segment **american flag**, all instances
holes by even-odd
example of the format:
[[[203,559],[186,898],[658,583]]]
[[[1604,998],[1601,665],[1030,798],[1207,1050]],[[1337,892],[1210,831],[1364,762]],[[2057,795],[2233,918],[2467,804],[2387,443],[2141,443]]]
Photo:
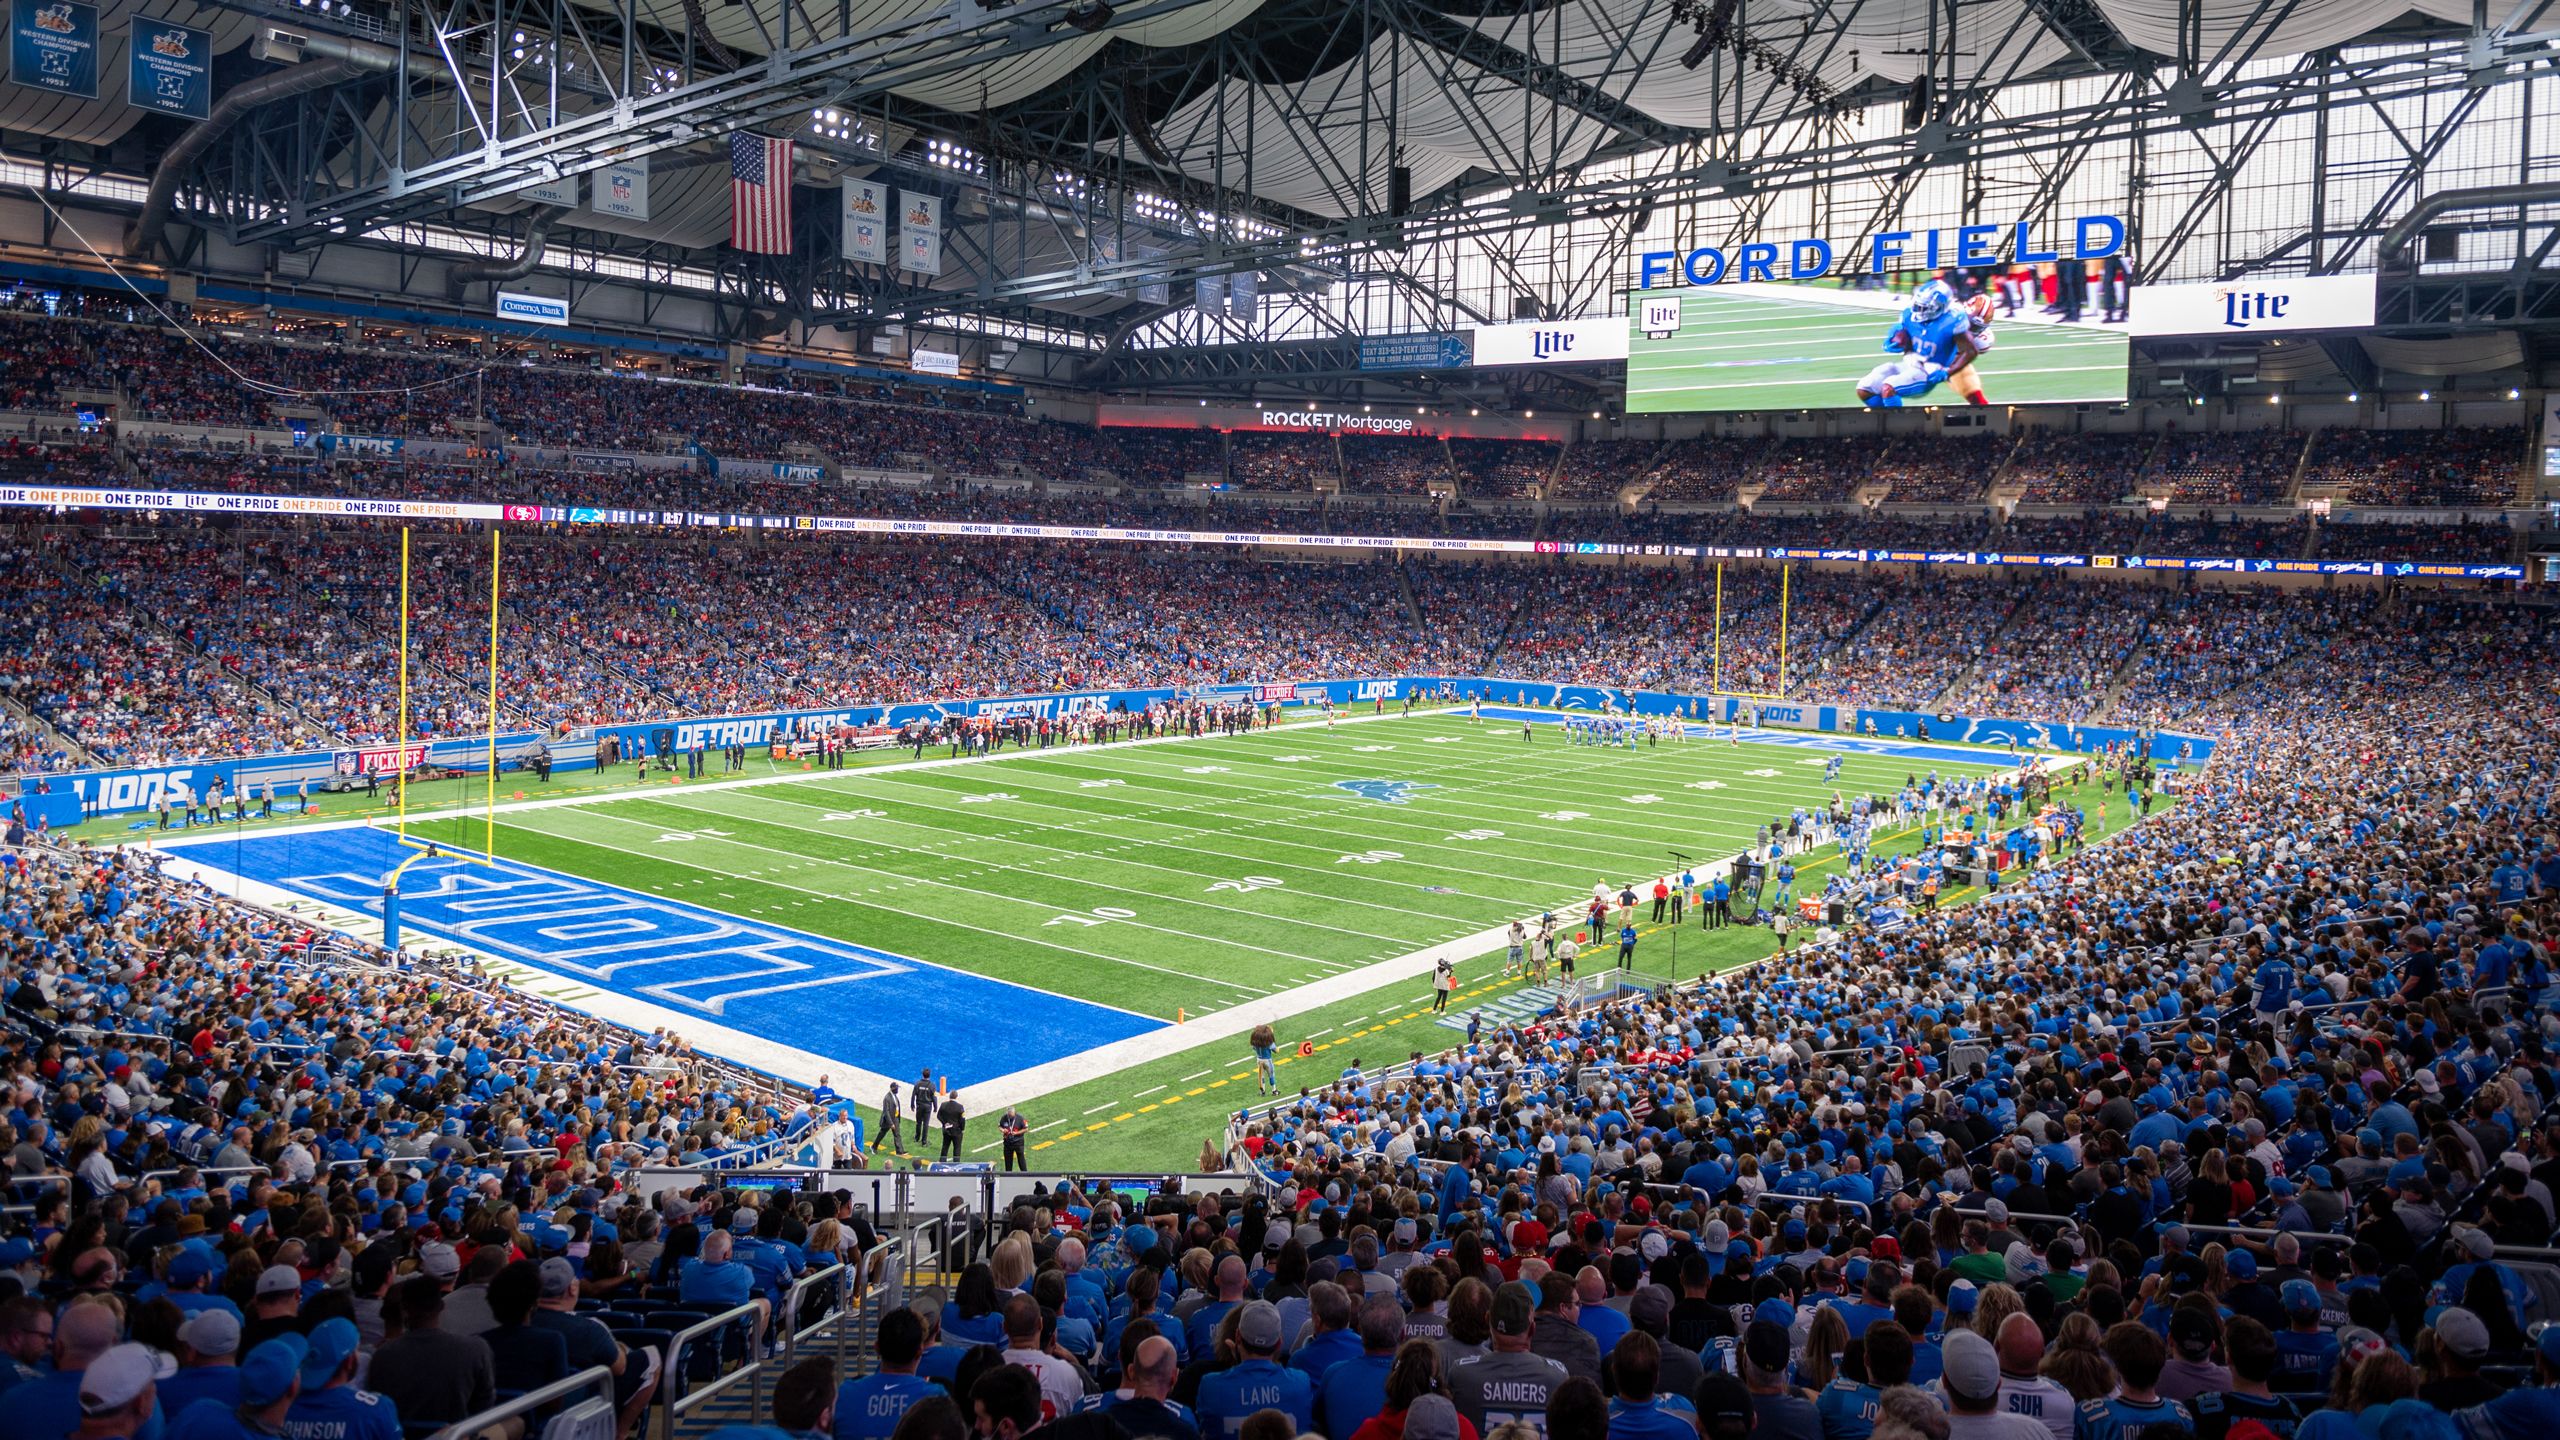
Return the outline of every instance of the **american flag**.
[[[791,181],[794,153],[792,140],[771,139],[741,131],[730,137],[733,213],[730,243],[734,249],[753,253],[786,254],[791,252]]]

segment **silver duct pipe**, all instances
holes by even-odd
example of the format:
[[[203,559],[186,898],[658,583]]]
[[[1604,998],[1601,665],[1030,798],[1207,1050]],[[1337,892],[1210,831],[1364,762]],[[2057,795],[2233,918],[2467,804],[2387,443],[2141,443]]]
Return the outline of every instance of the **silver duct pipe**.
[[[213,107],[206,118],[185,131],[166,151],[150,179],[143,210],[128,236],[128,254],[142,257],[160,246],[183,174],[195,158],[249,111],[272,102],[338,84],[363,74],[390,71],[399,63],[397,50],[333,35],[289,33],[293,52],[319,58],[324,63],[292,65],[230,89]]]
[[[2432,218],[2449,211],[2560,202],[2560,181],[2478,187],[2445,191],[2426,197],[2384,232],[2377,245],[2379,264],[2387,268],[2398,264],[2408,243]]]
[[[446,286],[449,297],[459,300],[467,285],[480,282],[505,282],[520,279],[532,272],[544,257],[551,228],[568,214],[568,207],[556,205],[539,206],[531,212],[521,254],[510,260],[490,259],[455,266],[447,275]]]

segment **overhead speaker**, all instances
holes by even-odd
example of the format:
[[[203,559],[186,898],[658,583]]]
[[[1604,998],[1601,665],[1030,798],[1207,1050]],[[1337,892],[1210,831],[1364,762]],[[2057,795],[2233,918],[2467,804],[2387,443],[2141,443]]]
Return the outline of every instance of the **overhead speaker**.
[[[2436,227],[2423,231],[2423,260],[2428,263],[2453,263],[2460,259],[2460,231],[2452,227]]]
[[[1543,319],[1540,302],[1535,296],[1526,294],[1515,294],[1512,303],[1512,320],[1517,321],[1534,321]]]
[[[1389,180],[1388,208],[1390,215],[1401,218],[1409,214],[1412,208],[1412,172],[1409,166],[1398,165],[1391,168]]]
[[[1934,79],[1923,73],[1912,81],[1906,99],[1903,116],[1906,130],[1918,129],[1930,119],[1935,108]]]

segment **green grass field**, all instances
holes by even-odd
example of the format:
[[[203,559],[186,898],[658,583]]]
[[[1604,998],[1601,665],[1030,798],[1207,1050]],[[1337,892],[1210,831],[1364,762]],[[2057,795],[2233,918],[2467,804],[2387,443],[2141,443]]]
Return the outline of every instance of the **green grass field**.
[[[1626,409],[1631,413],[1857,408],[1856,382],[1886,357],[1879,346],[1895,320],[1892,312],[1851,302],[1862,293],[1810,289],[1802,300],[1692,286],[1681,291],[1682,321],[1678,333],[1658,341],[1638,331],[1631,336]],[[1974,366],[1991,404],[2121,401],[2126,396],[2130,341],[2122,334],[2020,318],[1996,321],[1997,345]],[[1964,404],[1951,387],[1940,386],[1915,404]]]
[[[1429,713],[1331,728],[1304,719],[1275,732],[1088,750],[1010,751],[989,760],[798,774],[755,760],[742,784],[703,781],[598,793],[591,804],[499,808],[496,847],[504,858],[800,935],[828,937],[1044,993],[984,1017],[999,1038],[1056,996],[1188,1027],[1156,1029],[1112,1052],[1126,1060],[1061,1076],[1027,1104],[1039,1166],[1165,1168],[1191,1164],[1219,1112],[1255,1098],[1243,1038],[1221,1015],[1242,1005],[1275,1017],[1285,1054],[1304,1040],[1311,1077],[1445,1047],[1460,1037],[1427,1012],[1428,978],[1386,963],[1551,909],[1569,920],[1597,882],[1646,888],[1680,850],[1703,862],[1730,858],[1765,820],[1827,801],[1822,748],[1695,738],[1632,750],[1567,745],[1556,728]],[[943,1021],[897,1029],[884,1047],[872,989],[812,988],[781,1021],[724,1015],[721,1022],[825,1059],[901,1077],[961,1046],[967,1026]],[[1642,975],[1685,978],[1765,957],[1773,943],[1766,929],[1703,930],[1693,922],[1677,941],[1647,925],[1637,954]],[[2007,768],[2006,756],[1983,750],[1977,765],[1846,754],[1839,790],[1889,793],[1915,772],[1982,773]],[[1499,946],[1466,944],[1455,1016],[1503,1000]],[[646,987],[563,971],[534,987],[576,1005],[602,987],[647,1000]],[[477,849],[483,828],[478,817],[413,823],[413,833]],[[1799,893],[1816,893],[1835,860],[1823,851],[1799,861]],[[1055,1054],[1026,1054],[975,1079],[1028,1070]],[[1596,944],[1583,978],[1605,977],[1613,957]],[[994,1148],[991,1124],[972,1134],[972,1148]],[[312,846],[282,830],[261,843]]]

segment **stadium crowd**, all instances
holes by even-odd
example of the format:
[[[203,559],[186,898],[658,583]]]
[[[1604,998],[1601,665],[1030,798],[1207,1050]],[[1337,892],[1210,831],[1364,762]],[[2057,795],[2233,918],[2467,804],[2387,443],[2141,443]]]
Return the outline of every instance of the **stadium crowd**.
[[[2225,670],[2228,730],[2210,768],[2183,770],[2158,810],[2131,768],[2056,794],[2061,811],[1990,814],[1999,794],[1914,779],[1881,810],[2020,835],[2022,866],[1992,901],[1829,920],[1810,954],[1477,1032],[1387,1072],[1345,1071],[1233,1119],[1231,1150],[1263,1176],[1249,1193],[1129,1200],[1070,1187],[1012,1210],[942,1295],[881,1317],[860,1374],[794,1366],[772,1398],[781,1432],[869,1440],[1085,1430],[1088,1436],[1737,1440],[1762,1433],[1811,1439],[2529,1440],[2560,1399],[2559,1274],[2532,1257],[2555,1236],[2560,1080],[2551,998],[2560,879],[2547,734],[2560,719],[2554,630],[2542,610],[2493,600],[2411,599],[2322,633],[2306,606],[2247,594],[2170,600],[2160,623],[2187,642],[2235,631],[2296,663]],[[666,1305],[779,1304],[793,1279],[876,1238],[843,1197],[681,1186],[643,1198],[641,1164],[699,1164],[803,1137],[821,1116],[685,1049],[496,990],[472,972],[398,959],[165,877],[141,854],[32,847],[0,869],[9,952],[0,1005],[17,1056],[6,1142],[27,1213],[1,1222],[0,1331],[13,1436],[417,1435],[590,1361],[621,1371],[619,1431],[645,1424]],[[2047,580],[1958,595],[1941,618],[2055,607]],[[2147,817],[2091,845],[2064,819],[2105,795]],[[1573,608],[1623,616],[1644,597],[1594,572]]]

